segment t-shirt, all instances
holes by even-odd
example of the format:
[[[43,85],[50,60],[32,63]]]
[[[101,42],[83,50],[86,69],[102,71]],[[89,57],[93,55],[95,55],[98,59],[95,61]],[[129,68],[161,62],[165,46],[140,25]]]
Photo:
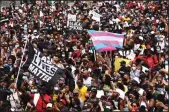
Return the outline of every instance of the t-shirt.
[[[83,86],[80,90],[78,86],[76,86],[75,89],[80,91],[79,94],[79,98],[84,102],[86,100],[86,96],[85,98],[87,91],[88,88],[85,86]]]
[[[158,62],[157,57],[152,55],[153,56],[147,57],[143,60],[148,64],[148,65],[150,68],[154,67]]]
[[[91,82],[92,78],[90,77],[86,78],[88,79],[83,79],[83,84],[87,86],[87,87],[91,86]]]
[[[60,112],[68,112],[68,109],[65,105],[61,110],[60,108]]]

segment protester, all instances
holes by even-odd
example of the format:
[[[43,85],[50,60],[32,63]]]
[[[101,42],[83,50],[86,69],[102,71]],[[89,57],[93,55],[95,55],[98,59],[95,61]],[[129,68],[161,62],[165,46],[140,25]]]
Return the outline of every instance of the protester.
[[[169,19],[167,15],[169,3],[165,0],[147,1],[62,1],[50,1],[52,0],[40,1],[25,0],[21,2],[20,6],[15,6],[13,2],[7,7],[1,7],[0,36],[0,98],[0,108],[2,112],[14,111],[41,112],[101,112],[124,111],[130,111],[134,112],[139,111],[159,112],[168,111],[169,91],[168,79],[169,59],[169,34],[168,27]],[[96,50],[96,46],[92,39],[90,34],[88,34],[88,30],[92,30],[108,32],[124,35],[123,47],[116,47],[112,50]]]

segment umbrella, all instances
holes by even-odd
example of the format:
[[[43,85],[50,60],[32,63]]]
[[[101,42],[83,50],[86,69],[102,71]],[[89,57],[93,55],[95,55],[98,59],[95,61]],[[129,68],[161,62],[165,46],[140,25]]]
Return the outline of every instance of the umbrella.
[[[111,51],[113,51],[117,49],[113,47],[103,43],[99,43],[101,44],[94,45],[95,48],[97,52]]]
[[[110,46],[108,46],[97,50],[97,52],[98,52],[111,51],[113,51],[117,49]]]

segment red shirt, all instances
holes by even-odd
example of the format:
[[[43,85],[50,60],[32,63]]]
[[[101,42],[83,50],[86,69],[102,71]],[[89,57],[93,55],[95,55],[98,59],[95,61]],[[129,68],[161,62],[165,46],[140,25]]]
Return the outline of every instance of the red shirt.
[[[137,59],[142,59],[142,56],[135,56],[135,58],[133,60],[134,63]]]
[[[47,103],[44,102],[52,102],[51,101],[51,97],[48,95],[46,94],[43,96],[40,96],[37,103],[36,108],[36,112],[43,112],[43,109],[47,109],[46,108]],[[34,94],[31,94],[31,97],[34,98]],[[42,97],[43,97],[43,101],[42,98]],[[44,100],[45,100],[46,101],[44,101]],[[43,107],[43,108],[42,109],[42,107]]]
[[[152,68],[157,65],[158,61],[157,57],[152,55],[151,56],[144,58],[144,60],[148,65],[151,69]]]

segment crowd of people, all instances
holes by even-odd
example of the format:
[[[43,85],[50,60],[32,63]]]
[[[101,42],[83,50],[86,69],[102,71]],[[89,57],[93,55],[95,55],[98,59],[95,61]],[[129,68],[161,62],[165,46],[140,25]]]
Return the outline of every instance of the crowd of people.
[[[67,1],[40,1],[28,2],[24,0],[19,7],[14,5],[16,4],[11,3],[10,7],[2,7],[1,12],[1,20],[0,24],[1,28],[0,37],[0,50],[1,54],[0,59],[0,112],[17,111],[36,112],[110,112],[114,111],[127,112],[129,111],[134,112],[138,111],[143,112],[161,112],[168,111],[169,101],[168,84],[169,40],[169,30],[168,26],[169,20],[168,15],[169,3],[167,0],[145,1],[141,0],[133,1],[126,0],[114,1],[75,1],[71,3]],[[26,58],[29,49],[25,49],[25,45],[28,40],[41,52],[46,56],[50,57],[55,65],[63,69],[67,69],[73,76],[75,83],[75,87],[72,91],[70,85],[65,85],[65,78],[60,78],[55,86],[50,88],[46,88],[42,81],[33,76],[27,71],[23,70],[21,66]],[[88,29],[100,31],[105,31],[114,33],[125,34],[124,43],[123,48],[112,51],[100,52],[94,51],[90,37],[87,32]],[[82,26],[83,30],[70,29],[67,25],[67,14],[72,14],[76,15]],[[93,19],[89,12],[90,10],[94,10],[98,14],[102,15],[99,22]],[[120,62],[120,67],[117,69],[116,59],[120,59],[118,58],[125,59]],[[124,60],[131,60],[128,62]]]

